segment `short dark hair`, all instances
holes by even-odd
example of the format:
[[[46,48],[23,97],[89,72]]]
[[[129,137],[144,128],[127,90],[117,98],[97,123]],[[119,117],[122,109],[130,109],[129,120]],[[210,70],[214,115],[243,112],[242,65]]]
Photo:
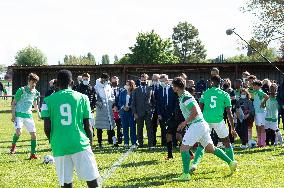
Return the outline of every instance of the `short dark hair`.
[[[257,86],[261,87],[262,86],[262,82],[259,80],[257,80],[252,83],[253,86]]]
[[[191,93],[195,92],[195,88],[196,87],[192,86],[185,89],[190,93]]]
[[[109,79],[111,77],[106,73],[102,73],[101,78],[104,79]]]
[[[63,87],[67,87],[70,83],[72,80],[72,75],[71,71],[67,70],[61,70],[58,72],[57,79],[57,85]]]
[[[181,89],[185,89],[185,84],[184,79],[180,77],[178,77],[174,78],[174,80],[172,81],[172,85],[175,87],[177,87]]]
[[[28,76],[28,81],[33,81],[38,82],[39,81],[39,77],[35,74],[34,73],[30,73]]]
[[[213,76],[211,78],[211,82],[212,82],[216,85],[220,85],[221,83],[221,77],[218,75]]]
[[[86,73],[84,73],[83,72],[82,77],[85,77],[90,78],[90,74]]]

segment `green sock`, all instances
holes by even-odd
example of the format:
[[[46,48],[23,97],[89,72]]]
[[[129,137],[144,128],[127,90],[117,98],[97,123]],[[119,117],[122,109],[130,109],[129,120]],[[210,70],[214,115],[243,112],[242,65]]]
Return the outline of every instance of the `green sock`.
[[[215,148],[214,155],[215,155],[219,158],[226,162],[226,163],[230,164],[232,161],[225,153],[224,151],[218,148]]]
[[[235,161],[233,148],[231,147],[227,148],[225,150],[226,155],[233,161]]]
[[[201,162],[200,161],[204,154],[204,148],[202,146],[198,146],[196,150],[193,162],[193,164],[197,165]]]
[[[18,142],[19,137],[16,133],[13,135],[13,139],[12,144],[16,144],[17,140]]]
[[[181,154],[183,166],[183,173],[185,174],[189,174],[190,157],[190,155],[188,151],[182,151]]]
[[[35,154],[36,152],[37,140],[31,140],[31,154]]]

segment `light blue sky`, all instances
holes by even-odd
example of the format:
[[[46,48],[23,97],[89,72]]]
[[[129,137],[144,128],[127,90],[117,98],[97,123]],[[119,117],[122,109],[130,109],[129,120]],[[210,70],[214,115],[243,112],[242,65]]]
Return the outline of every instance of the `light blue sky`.
[[[116,53],[119,58],[129,51],[128,47],[133,45],[138,32],[144,32],[154,30],[163,38],[167,38],[171,37],[173,27],[181,21],[187,21],[191,23],[199,29],[201,39],[207,50],[208,58],[214,58],[223,53],[225,57],[240,54],[241,52],[237,50],[241,43],[236,36],[227,36],[225,33],[226,28],[235,27],[238,33],[248,40],[251,36],[251,15],[240,12],[240,6],[244,5],[245,0],[131,0],[42,0],[2,0],[0,3],[0,64],[13,64],[16,52],[20,49],[29,45],[38,47],[47,55],[49,64],[57,64],[58,60],[62,62],[65,54],[83,55],[90,51],[95,55],[97,61],[101,61],[102,54],[109,54],[112,60]]]

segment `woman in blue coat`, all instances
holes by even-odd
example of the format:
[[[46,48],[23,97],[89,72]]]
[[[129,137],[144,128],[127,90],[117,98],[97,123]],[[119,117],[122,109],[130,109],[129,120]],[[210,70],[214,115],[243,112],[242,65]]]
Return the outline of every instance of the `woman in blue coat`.
[[[119,110],[122,126],[123,127],[124,143],[125,146],[129,146],[129,128],[130,130],[130,135],[131,143],[132,145],[136,145],[136,130],[134,117],[133,113],[131,109],[132,95],[133,90],[134,92],[135,87],[135,83],[133,80],[129,80],[125,83],[127,84],[123,87],[126,89],[122,91],[119,96],[119,103],[118,101],[119,109],[121,110]]]

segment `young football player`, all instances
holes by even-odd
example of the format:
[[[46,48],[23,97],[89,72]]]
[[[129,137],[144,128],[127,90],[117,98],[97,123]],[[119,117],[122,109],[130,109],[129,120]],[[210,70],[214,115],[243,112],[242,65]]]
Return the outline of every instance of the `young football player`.
[[[30,73],[28,77],[28,85],[20,88],[17,91],[14,97],[14,99],[12,103],[12,122],[14,122],[15,132],[13,136],[12,145],[10,151],[11,154],[14,154],[16,151],[16,144],[22,132],[23,125],[31,135],[31,152],[30,159],[37,159],[38,157],[36,154],[36,147],[37,143],[35,122],[34,121],[32,115],[32,110],[34,105],[34,109],[38,112],[38,116],[39,114],[37,102],[38,101],[39,93],[35,88],[38,81],[39,81],[39,77],[35,74],[34,73]]]
[[[182,144],[180,148],[183,166],[183,174],[179,177],[173,179],[179,181],[188,181],[190,178],[189,170],[190,162],[190,156],[189,151],[195,143],[199,142],[203,148],[204,147],[206,152],[212,153],[224,161],[228,164],[230,168],[232,174],[236,169],[237,165],[236,161],[232,161],[224,152],[223,150],[214,147],[213,143],[210,136],[210,130],[208,125],[204,119],[201,110],[193,96],[186,91],[185,90],[185,81],[181,78],[175,78],[172,83],[174,91],[179,95],[180,108],[185,119],[185,121],[181,123],[178,127],[178,131],[185,129],[187,130],[183,138]]]
[[[90,103],[88,96],[72,90],[71,86],[73,82],[71,72],[67,70],[62,70],[58,72],[57,80],[57,84],[59,88],[59,91],[44,99],[44,102],[42,106],[42,116],[44,120],[44,130],[46,135],[50,142],[55,161],[57,175],[61,186],[65,188],[72,187],[73,172],[75,167],[78,177],[86,181],[89,188],[98,187],[98,178],[100,177],[96,162],[91,147],[93,139],[92,127],[89,123],[89,119],[92,117]]]

